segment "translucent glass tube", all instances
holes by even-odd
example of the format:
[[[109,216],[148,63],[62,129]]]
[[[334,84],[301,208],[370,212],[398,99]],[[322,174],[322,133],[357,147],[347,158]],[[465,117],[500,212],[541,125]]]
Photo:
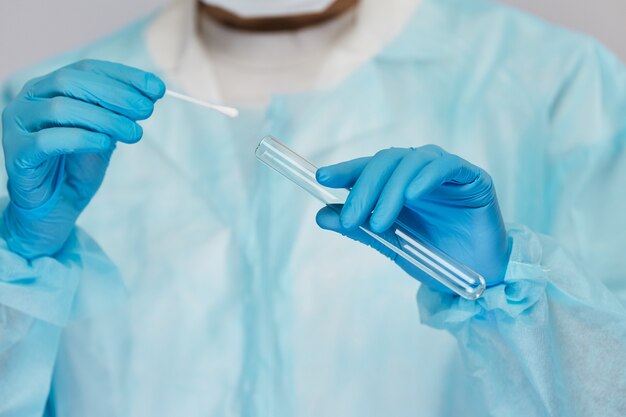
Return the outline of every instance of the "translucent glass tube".
[[[474,300],[481,296],[486,286],[484,278],[474,271],[449,256],[426,241],[400,222],[396,222],[390,229],[395,237],[393,242],[370,230],[368,224],[361,225],[360,229],[392,251],[454,292],[467,299]],[[260,142],[255,152],[258,159],[284,176],[336,211],[340,211],[340,207],[345,201],[349,193],[348,189],[333,189],[322,186],[316,180],[315,175],[318,168],[291,150],[273,137],[267,136]]]

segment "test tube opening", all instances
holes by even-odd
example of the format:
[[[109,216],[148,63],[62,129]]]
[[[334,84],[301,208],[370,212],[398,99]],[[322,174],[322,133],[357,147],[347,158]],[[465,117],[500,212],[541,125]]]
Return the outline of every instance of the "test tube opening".
[[[326,205],[342,204],[345,200],[348,194],[347,190],[339,189],[331,189],[323,186],[317,182],[315,175],[316,175],[317,167],[287,147],[271,136],[268,136],[262,139],[255,150],[255,156],[262,162],[308,192]]]

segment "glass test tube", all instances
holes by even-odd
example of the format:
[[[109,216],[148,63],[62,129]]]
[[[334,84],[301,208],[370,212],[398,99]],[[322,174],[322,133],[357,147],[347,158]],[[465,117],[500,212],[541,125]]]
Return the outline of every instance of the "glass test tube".
[[[414,232],[399,222],[394,223],[390,229],[396,238],[394,242],[388,240],[370,230],[367,221],[360,229],[410,263],[457,294],[467,299],[474,300],[480,297],[484,291],[486,286],[484,278],[480,275],[466,266],[458,262],[420,237]],[[258,159],[284,176],[336,211],[340,211],[339,205],[343,205],[349,193],[349,189],[334,189],[325,187],[319,184],[315,177],[317,167],[291,150],[273,137],[267,136],[259,144],[255,152]]]

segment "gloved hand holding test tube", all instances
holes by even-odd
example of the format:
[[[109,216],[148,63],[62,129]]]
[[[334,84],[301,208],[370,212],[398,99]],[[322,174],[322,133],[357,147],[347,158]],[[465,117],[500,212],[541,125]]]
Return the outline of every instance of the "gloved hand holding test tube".
[[[375,240],[455,293],[467,299],[473,300],[479,298],[486,288],[485,279],[479,274],[449,256],[426,241],[404,225],[400,221],[396,221],[390,229],[393,233],[386,233],[385,236],[393,236],[393,239],[386,238],[379,234],[373,232],[366,223],[358,227],[364,232]],[[294,152],[276,139],[268,136],[260,142],[255,152],[258,159],[299,186],[335,211],[340,211],[350,192],[348,189],[336,189],[325,187],[319,184],[316,178],[317,167]]]

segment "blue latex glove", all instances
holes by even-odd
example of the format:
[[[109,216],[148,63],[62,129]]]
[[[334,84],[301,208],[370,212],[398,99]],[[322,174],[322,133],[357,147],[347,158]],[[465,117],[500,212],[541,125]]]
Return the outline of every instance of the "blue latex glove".
[[[102,181],[116,142],[135,143],[142,137],[142,129],[135,121],[148,118],[152,113],[155,101],[164,95],[165,84],[153,74],[119,64],[103,61],[85,60],[62,68],[45,76],[31,80],[3,112],[3,142],[10,200],[4,215],[8,245],[11,250],[27,258],[54,254],[60,249],[73,229],[76,220],[98,189]]]
[[[334,188],[352,188],[340,214],[327,207],[321,209],[317,216],[317,223],[322,228],[335,231],[372,247],[392,259],[413,277],[438,289],[445,288],[357,228],[363,224],[376,233],[384,233],[398,219],[435,246],[482,275],[490,286],[502,281],[508,260],[508,245],[505,227],[500,212],[492,179],[486,172],[455,155],[449,154],[439,147],[430,145],[415,149],[393,148],[384,150],[371,157],[361,158],[322,168],[317,171],[317,181],[323,185]]]

